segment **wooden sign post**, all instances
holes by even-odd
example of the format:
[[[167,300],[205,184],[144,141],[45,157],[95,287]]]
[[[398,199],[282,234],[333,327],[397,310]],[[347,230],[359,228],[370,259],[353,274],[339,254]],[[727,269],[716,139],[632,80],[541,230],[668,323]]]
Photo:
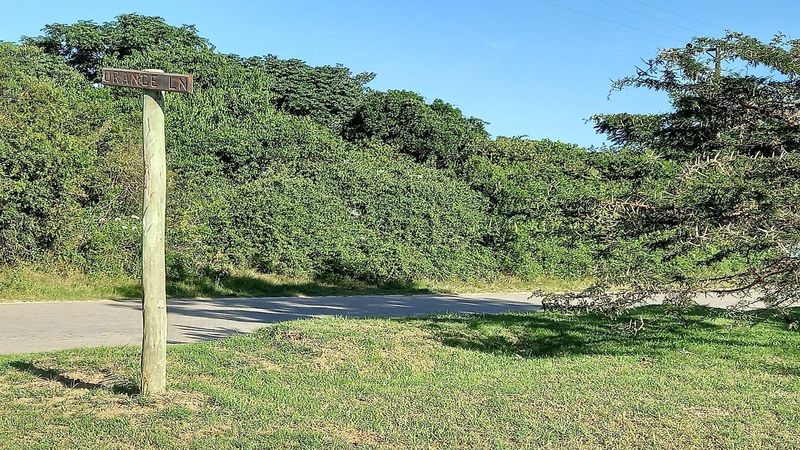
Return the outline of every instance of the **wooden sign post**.
[[[164,113],[164,91],[188,93],[193,93],[192,75],[167,74],[159,70],[138,71],[117,69],[103,69],[102,82],[106,85],[144,89],[143,100],[143,123],[144,189],[142,223],[142,287],[143,333],[141,363],[141,395],[150,395],[162,393],[166,390],[166,361],[167,321],[165,275],[165,237],[166,171]]]

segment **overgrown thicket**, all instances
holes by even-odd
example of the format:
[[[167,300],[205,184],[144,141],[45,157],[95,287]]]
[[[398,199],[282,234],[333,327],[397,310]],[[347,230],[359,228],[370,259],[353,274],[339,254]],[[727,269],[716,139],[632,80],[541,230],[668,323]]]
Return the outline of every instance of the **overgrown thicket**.
[[[594,213],[603,203],[647,186],[661,190],[661,180],[674,174],[675,164],[652,153],[622,150],[598,152],[558,142],[510,138],[489,139],[481,119],[464,116],[457,108],[439,99],[429,102],[415,93],[401,90],[375,91],[366,87],[375,74],[354,74],[343,66],[312,67],[298,60],[221,54],[191,26],[174,27],[157,18],[126,14],[109,23],[48,24],[40,36],[0,45],[0,259],[5,267],[30,263],[72,267],[98,274],[137,274],[139,261],[141,189],[140,92],[105,88],[97,83],[101,67],[156,68],[195,75],[195,94],[166,96],[168,163],[168,275],[177,280],[201,274],[221,276],[236,268],[309,276],[342,276],[371,281],[492,277],[501,273],[527,278],[548,275],[573,278],[593,276],[600,265],[624,270],[632,264],[658,264],[662,255],[645,252],[645,243],[636,235],[620,236],[614,243]]]

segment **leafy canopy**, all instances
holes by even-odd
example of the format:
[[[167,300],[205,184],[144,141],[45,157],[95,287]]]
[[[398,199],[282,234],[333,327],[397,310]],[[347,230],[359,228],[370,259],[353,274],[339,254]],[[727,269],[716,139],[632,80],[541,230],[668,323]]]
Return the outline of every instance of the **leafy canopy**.
[[[697,38],[684,48],[663,50],[634,75],[615,82],[614,88],[646,88],[668,93],[674,110],[660,115],[611,114],[595,116],[596,127],[617,145],[675,162],[677,171],[656,186],[644,186],[623,197],[611,199],[597,212],[609,225],[611,242],[625,242],[626,237],[639,236],[647,240],[647,250],[664,254],[664,263],[655,267],[642,265],[638,271],[608,274],[609,278],[600,284],[622,284],[633,289],[614,296],[601,288],[575,298],[554,299],[556,303],[572,300],[581,302],[601,300],[622,305],[638,302],[659,291],[667,291],[670,301],[687,304],[698,290],[743,294],[742,307],[761,299],[769,306],[784,308],[797,302],[800,234],[800,152],[800,42],[778,35],[767,43],[739,33],[730,33],[722,38]],[[700,269],[687,270],[687,261],[698,262]],[[717,72],[716,57],[722,69]]]

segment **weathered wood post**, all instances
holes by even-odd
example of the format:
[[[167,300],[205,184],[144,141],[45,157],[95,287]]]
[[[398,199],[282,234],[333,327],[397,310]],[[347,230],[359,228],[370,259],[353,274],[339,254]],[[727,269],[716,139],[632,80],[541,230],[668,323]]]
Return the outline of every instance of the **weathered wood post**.
[[[105,85],[129,87],[144,89],[142,118],[144,170],[144,187],[142,225],[142,290],[143,332],[141,362],[141,394],[146,395],[160,394],[166,390],[166,365],[167,319],[165,277],[165,224],[166,202],[166,164],[164,98],[164,91],[191,93],[194,89],[191,75],[166,74],[156,69],[137,71],[118,69],[103,69],[102,80]]]
[[[146,89],[143,93],[143,116],[144,192],[142,222],[142,288],[143,334],[141,360],[141,391],[143,395],[158,394],[166,390],[166,345],[167,323],[165,276],[165,225],[166,191],[166,168],[164,114],[164,95],[162,91]],[[147,70],[146,72],[164,72],[159,70]]]

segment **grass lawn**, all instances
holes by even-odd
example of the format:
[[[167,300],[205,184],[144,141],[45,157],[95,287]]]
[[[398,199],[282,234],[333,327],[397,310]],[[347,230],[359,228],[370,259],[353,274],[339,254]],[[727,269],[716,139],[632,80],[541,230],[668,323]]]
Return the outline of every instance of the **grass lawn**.
[[[167,294],[172,297],[254,297],[383,294],[446,293],[532,291],[536,289],[548,291],[577,289],[587,285],[586,281],[570,281],[544,277],[538,280],[526,281],[509,277],[501,277],[492,280],[458,281],[435,281],[370,283],[349,279],[319,279],[255,273],[251,271],[242,271],[218,281],[205,277],[167,283]],[[12,269],[0,269],[0,302],[56,300],[81,300],[141,298],[140,282],[133,278],[120,276],[116,277],[89,276],[80,272],[65,270],[58,271],[24,267]]]
[[[205,343],[169,347],[170,394],[155,401],[136,397],[137,347],[123,347],[0,357],[0,448],[372,448],[523,448],[800,448],[800,334],[773,320],[754,324],[733,323],[716,312],[697,308],[685,324],[659,314],[651,307],[632,311],[632,317],[643,317],[646,325],[635,338],[602,318],[540,313],[481,316],[442,316],[414,319],[314,319],[270,325],[254,334]]]

